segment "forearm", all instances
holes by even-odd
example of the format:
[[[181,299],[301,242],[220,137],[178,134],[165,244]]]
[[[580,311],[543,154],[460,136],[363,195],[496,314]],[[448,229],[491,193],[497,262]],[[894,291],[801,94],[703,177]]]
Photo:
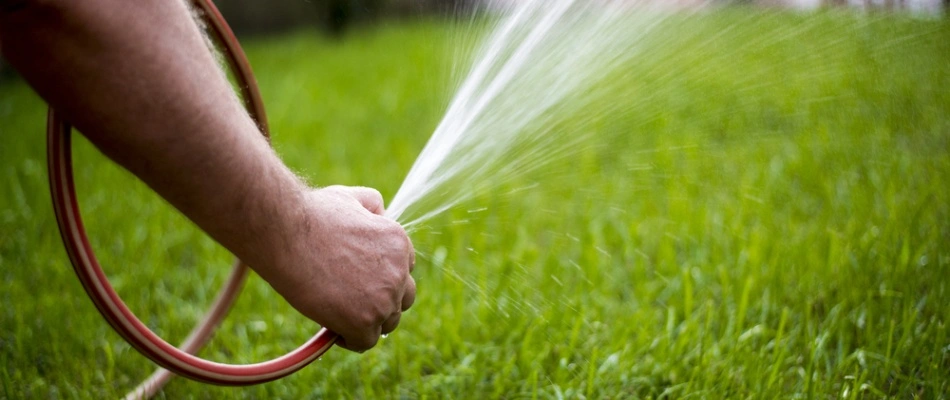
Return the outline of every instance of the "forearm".
[[[282,235],[291,235],[302,227],[288,226],[306,188],[278,159],[245,112],[209,52],[186,7],[179,1],[86,0],[53,2],[45,6],[26,1],[24,6],[0,10],[0,36],[4,57],[29,81],[34,88],[103,152],[143,180],[217,240],[254,266],[268,280],[275,279],[264,258],[281,252]],[[241,218],[221,218],[222,213],[236,215]]]
[[[381,333],[389,333],[399,323],[401,312],[413,305],[416,285],[409,274],[413,260],[412,245],[401,225],[383,216],[383,199],[377,191],[365,188],[332,187],[311,191],[277,158],[233,94],[205,45],[185,6],[177,0],[0,0],[0,38],[3,55],[51,105],[64,115],[103,152],[138,176],[228,249],[247,262],[300,312],[343,336],[337,344],[359,352],[375,345]]]

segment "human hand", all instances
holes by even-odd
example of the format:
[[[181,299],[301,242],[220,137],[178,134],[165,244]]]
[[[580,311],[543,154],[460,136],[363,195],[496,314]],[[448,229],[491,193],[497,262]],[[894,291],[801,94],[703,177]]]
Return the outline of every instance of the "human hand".
[[[415,260],[413,247],[404,229],[395,221],[382,216],[384,209],[382,196],[376,190],[362,187],[333,186],[310,191],[304,195],[303,208],[297,216],[299,223],[296,234],[283,238],[291,242],[278,247],[287,249],[273,260],[269,282],[290,304],[303,314],[340,335],[337,345],[350,350],[361,352],[374,347],[380,336],[394,330],[399,322],[401,313],[411,306],[415,298],[416,286],[410,274]]]
[[[134,7],[119,1],[36,1],[0,0],[0,35],[3,39],[3,55],[43,98],[103,152],[138,177],[258,273],[303,314],[343,336],[339,345],[358,352],[373,347],[381,334],[394,330],[402,313],[414,300],[416,286],[409,273],[414,260],[411,244],[404,230],[395,222],[381,216],[384,201],[373,189],[337,187],[311,190],[279,159],[233,92],[225,74],[219,68],[183,2],[136,2]]]

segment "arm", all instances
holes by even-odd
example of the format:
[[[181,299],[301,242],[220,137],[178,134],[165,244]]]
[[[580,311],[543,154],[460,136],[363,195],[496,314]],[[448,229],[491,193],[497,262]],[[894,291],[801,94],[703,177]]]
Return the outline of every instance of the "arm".
[[[303,314],[343,336],[342,346],[359,351],[374,346],[380,334],[394,330],[401,312],[412,304],[416,287],[409,273],[413,261],[412,247],[404,230],[397,223],[381,216],[383,204],[380,194],[372,189],[336,187],[311,190],[286,167],[266,143],[232,91],[222,71],[217,66],[182,1],[66,0],[0,0],[0,38],[3,55],[49,104],[61,112],[106,155],[131,171],[212,236],[253,268]]]

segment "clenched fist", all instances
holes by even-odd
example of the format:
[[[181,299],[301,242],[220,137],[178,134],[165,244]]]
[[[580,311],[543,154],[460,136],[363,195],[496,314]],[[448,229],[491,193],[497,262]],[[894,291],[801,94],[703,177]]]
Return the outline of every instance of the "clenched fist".
[[[410,273],[414,264],[414,253],[412,245],[404,229],[393,220],[382,216],[384,209],[382,196],[375,190],[361,187],[332,186],[311,191],[306,194],[303,208],[298,215],[300,224],[283,254],[278,254],[272,267],[281,274],[270,282],[297,310],[343,337],[337,344],[352,351],[364,351],[374,346],[381,335],[393,331],[399,323],[401,313],[409,308],[414,301],[416,288]]]

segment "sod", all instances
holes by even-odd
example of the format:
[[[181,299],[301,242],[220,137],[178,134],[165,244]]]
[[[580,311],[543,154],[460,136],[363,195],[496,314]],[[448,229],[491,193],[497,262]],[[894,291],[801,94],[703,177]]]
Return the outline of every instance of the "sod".
[[[416,232],[418,300],[396,332],[363,356],[336,349],[289,379],[247,388],[222,388],[176,379],[159,398],[945,398],[950,390],[950,104],[950,22],[888,15],[761,13],[741,10],[704,14],[661,35],[670,38],[609,79],[603,103],[631,102],[627,112],[601,115],[572,127],[570,118],[559,129],[592,129],[600,139],[539,171],[519,177],[440,216]],[[367,28],[335,42],[307,31],[244,43],[260,83],[280,156],[315,185],[344,184],[377,187],[390,199],[441,116],[459,77],[452,65],[460,43],[471,43],[472,28],[439,21],[417,21]],[[21,81],[0,84],[0,398],[114,398],[133,388],[154,367],[112,332],[87,299],[66,258],[52,214],[45,173],[44,104]],[[93,245],[119,293],[149,326],[174,343],[183,339],[226,275],[232,257],[146,188],[79,139],[75,152],[78,193]],[[280,355],[301,343],[318,328],[297,314],[255,276],[202,356],[220,362],[249,363]],[[795,38],[750,48],[754,38],[795,31]],[[677,55],[674,77],[666,73],[671,55]]]

